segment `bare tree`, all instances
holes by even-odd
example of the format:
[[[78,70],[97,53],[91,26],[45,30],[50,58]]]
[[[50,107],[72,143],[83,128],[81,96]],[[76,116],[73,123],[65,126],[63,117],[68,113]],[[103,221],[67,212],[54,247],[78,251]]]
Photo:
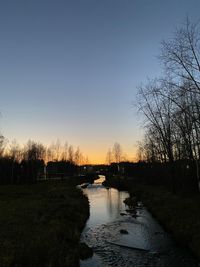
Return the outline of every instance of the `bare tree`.
[[[79,166],[80,164],[80,153],[81,155],[80,150],[78,146],[77,149],[74,154],[74,160],[75,164]]]
[[[200,43],[200,33],[199,24],[192,23],[187,19],[184,26],[178,29],[177,30],[173,39],[162,43],[162,49],[161,58],[164,62],[166,71],[170,74],[171,78],[170,84],[171,83],[175,89],[176,97],[173,97],[173,101],[179,107],[180,111],[186,119],[185,123],[181,125],[179,124],[185,144],[185,148],[187,149],[191,159],[195,159],[197,178],[200,192],[199,160],[200,154],[200,146],[199,142],[200,132],[200,117],[199,113],[200,109]],[[177,100],[179,95],[182,101],[181,103]]]
[[[16,140],[13,140],[10,145],[10,148],[8,154],[9,152],[9,157],[15,161],[20,162],[22,158],[22,151],[19,144],[18,144]]]
[[[199,25],[190,22],[187,17],[185,24],[181,27],[176,30],[175,34],[173,39],[169,41],[162,41],[162,52],[160,58],[164,62],[166,71],[172,75],[170,76],[175,78],[173,80],[175,85],[177,85],[177,79],[184,79],[189,81],[193,84],[194,88],[193,88],[196,92],[200,93],[200,36]]]
[[[160,58],[164,64],[165,77],[158,80],[150,81],[144,86],[141,86],[139,90],[139,97],[138,101],[140,110],[145,115],[146,121],[145,125],[146,131],[145,139],[140,150],[145,158],[150,161],[168,161],[172,163],[176,160],[187,159],[185,160],[195,161],[196,165],[196,171],[199,188],[200,191],[199,159],[200,161],[200,71],[200,30],[198,24],[193,24],[187,19],[184,25],[175,31],[174,39],[162,42],[162,49]]]
[[[62,160],[67,161],[68,157],[68,144],[69,143],[65,142],[62,148],[62,155],[61,156]]]
[[[113,158],[111,149],[109,149],[106,155],[106,164],[110,165],[112,162],[112,158]]]
[[[45,148],[41,143],[37,143],[31,140],[29,140],[26,145],[25,148],[24,154],[24,158],[27,160],[43,160],[45,157]]]
[[[72,163],[74,163],[74,150],[72,145],[70,145],[68,149],[68,160]]]
[[[3,155],[3,154],[5,147],[5,137],[4,136],[0,134],[0,157],[4,156]]]
[[[55,148],[54,146],[55,150],[55,158],[58,162],[61,158],[61,143],[59,139],[58,138],[55,144]]]
[[[122,154],[122,149],[120,144],[116,142],[113,147],[113,156],[116,163],[120,163],[121,162]]]
[[[148,130],[149,135],[151,135],[157,137],[157,142],[160,140],[159,146],[163,148],[163,152],[168,160],[172,163],[174,160],[173,149],[172,116],[172,102],[169,98],[165,100],[160,93],[160,86],[157,81],[150,81],[145,87],[140,87],[138,95],[138,102],[139,110],[145,115],[146,119],[146,123],[145,125]]]

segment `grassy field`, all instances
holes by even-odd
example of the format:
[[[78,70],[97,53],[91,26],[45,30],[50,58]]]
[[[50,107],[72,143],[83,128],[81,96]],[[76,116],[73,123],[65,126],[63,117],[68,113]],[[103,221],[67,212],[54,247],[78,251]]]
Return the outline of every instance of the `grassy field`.
[[[79,240],[81,232],[89,215],[89,210],[88,199],[83,195],[81,191],[77,190],[74,185],[69,185],[65,182],[58,181],[56,182],[46,182],[29,185],[6,185],[0,186],[0,267],[23,266],[41,266],[62,267],[66,266],[73,267],[78,266],[80,250],[79,247]]]

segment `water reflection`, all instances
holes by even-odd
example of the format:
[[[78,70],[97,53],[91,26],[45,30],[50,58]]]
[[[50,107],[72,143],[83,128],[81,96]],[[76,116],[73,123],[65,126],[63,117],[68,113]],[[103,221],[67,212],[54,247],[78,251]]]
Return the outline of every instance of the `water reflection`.
[[[105,176],[103,175],[99,175],[99,179],[98,179],[94,181],[94,185],[100,184],[101,185],[105,180]]]
[[[167,235],[147,210],[143,207],[139,207],[136,211],[136,216],[126,211],[127,208],[124,203],[124,199],[129,196],[128,192],[122,191],[120,192],[114,188],[107,189],[101,185],[104,178],[102,175],[94,184],[82,190],[88,196],[90,204],[90,216],[82,235],[82,240],[94,249],[94,258],[80,262],[81,267],[98,267],[113,266],[126,267],[133,266],[137,267],[148,266],[165,266],[174,267],[178,266],[187,267],[198,266],[194,260],[176,246],[168,234]],[[126,235],[121,234],[122,229],[127,230],[128,234]]]
[[[112,189],[107,189],[107,194],[106,198],[107,202],[107,210],[109,215],[113,220],[113,218],[118,216],[121,211],[125,208],[123,201],[127,196],[128,198],[128,193],[124,192],[119,192],[118,190]]]
[[[118,190],[111,188],[113,189],[107,189],[102,186],[98,184],[96,184],[97,186],[94,185],[83,190],[88,195],[90,206],[90,217],[87,223],[87,227],[92,227],[96,225],[107,223],[112,221],[118,218],[121,211],[125,209],[125,205],[122,201],[130,195],[126,192],[119,192]]]

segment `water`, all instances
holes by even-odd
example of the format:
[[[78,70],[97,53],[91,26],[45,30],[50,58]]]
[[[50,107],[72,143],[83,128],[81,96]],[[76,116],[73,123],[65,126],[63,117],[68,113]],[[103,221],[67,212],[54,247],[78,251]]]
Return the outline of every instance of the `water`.
[[[184,267],[195,267],[200,265],[190,256],[188,252],[178,248],[174,241],[172,239],[162,228],[156,221],[142,204],[140,202],[134,211],[127,210],[129,209],[123,202],[129,195],[129,193],[124,191],[119,191],[113,188],[107,189],[101,185],[102,181],[104,180],[104,176],[100,176],[100,179],[96,180],[94,184],[89,186],[85,189],[83,189],[84,193],[88,196],[90,204],[90,216],[81,237],[82,241],[86,242],[94,251],[94,256],[88,260],[80,261],[80,267],[106,267],[111,266],[122,267],[128,267],[132,266],[139,267],[147,266],[158,267],[175,267],[179,266]]]

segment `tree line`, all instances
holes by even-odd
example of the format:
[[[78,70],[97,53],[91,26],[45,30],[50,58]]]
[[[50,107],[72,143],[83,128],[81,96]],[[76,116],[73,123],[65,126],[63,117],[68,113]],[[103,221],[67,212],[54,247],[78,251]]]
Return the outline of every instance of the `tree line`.
[[[79,165],[84,164],[88,164],[88,160],[87,157],[84,157],[78,146],[76,150],[75,150],[72,145],[68,145],[67,141],[63,146],[59,140],[46,147],[41,143],[29,140],[24,146],[20,146],[15,140],[9,144],[4,136],[0,134],[0,174],[1,172],[0,181],[1,184],[12,183],[16,183],[33,182],[40,178],[50,178],[58,176],[61,178],[64,178],[64,176],[70,176],[78,174]]]
[[[127,160],[126,156],[123,152],[123,150],[121,144],[117,142],[115,142],[112,148],[109,148],[106,155],[106,164],[109,165],[112,163],[117,163],[117,164],[123,161],[126,161]]]
[[[186,173],[191,172],[187,177],[200,191],[200,176],[199,172],[200,150],[200,31],[199,24],[191,23],[187,18],[183,25],[177,29],[172,39],[162,42],[161,47],[160,59],[163,64],[163,76],[152,80],[148,80],[147,84],[139,86],[138,95],[138,102],[139,110],[144,114],[145,120],[145,136],[143,141],[139,143],[138,150],[138,156],[140,161],[145,161],[151,163],[162,163],[170,167],[171,184],[176,185],[176,181],[180,175],[186,176]],[[177,186],[181,185],[179,180]]]

